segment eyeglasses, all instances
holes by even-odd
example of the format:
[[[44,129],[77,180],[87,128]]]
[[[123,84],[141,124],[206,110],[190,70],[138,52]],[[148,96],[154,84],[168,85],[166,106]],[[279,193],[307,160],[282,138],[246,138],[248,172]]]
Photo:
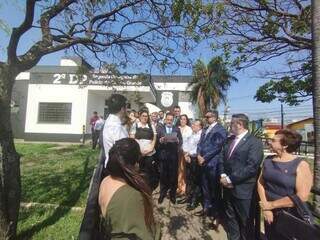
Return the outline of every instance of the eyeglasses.
[[[212,118],[214,116],[205,116],[206,119]]]
[[[141,115],[141,117],[148,117],[148,115]]]
[[[270,142],[268,143],[272,142],[272,143],[276,142],[280,142],[280,139],[270,138],[266,140],[268,141],[266,142]]]

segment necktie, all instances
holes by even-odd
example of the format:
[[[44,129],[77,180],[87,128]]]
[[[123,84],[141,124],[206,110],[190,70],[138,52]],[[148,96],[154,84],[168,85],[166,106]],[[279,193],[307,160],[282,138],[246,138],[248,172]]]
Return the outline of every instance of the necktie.
[[[236,136],[230,145],[228,151],[228,159],[229,159],[233,151],[233,147],[234,148],[237,141],[237,137]]]
[[[207,137],[208,134],[211,130],[211,126],[209,126],[206,131],[205,133],[205,137]]]

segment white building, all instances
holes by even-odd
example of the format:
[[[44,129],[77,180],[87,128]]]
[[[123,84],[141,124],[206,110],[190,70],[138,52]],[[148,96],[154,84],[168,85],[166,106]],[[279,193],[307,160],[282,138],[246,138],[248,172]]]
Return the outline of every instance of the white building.
[[[174,105],[179,105],[183,113],[187,114],[191,118],[195,117],[195,109],[189,99],[189,93],[188,84],[191,80],[191,76],[143,76],[130,74],[118,76],[108,74],[96,73],[93,70],[88,64],[80,59],[74,58],[65,58],[60,60],[60,66],[37,66],[33,68],[28,72],[21,73],[16,79],[12,100],[12,121],[15,137],[27,140],[38,141],[70,141],[77,142],[81,139],[83,132],[90,134],[89,120],[93,111],[97,111],[101,115],[106,115],[108,111],[104,101],[113,93],[116,92],[125,95],[131,104],[131,108],[137,110],[145,103],[151,103],[156,105],[163,110],[171,109]],[[87,69],[89,74],[79,74],[79,65],[83,69]]]

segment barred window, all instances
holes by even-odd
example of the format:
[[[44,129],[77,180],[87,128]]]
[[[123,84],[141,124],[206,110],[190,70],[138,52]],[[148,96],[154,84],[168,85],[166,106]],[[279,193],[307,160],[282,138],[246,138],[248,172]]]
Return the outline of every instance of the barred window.
[[[71,122],[71,117],[72,103],[56,103],[40,102],[39,105],[38,118],[38,122],[41,123],[53,123],[70,124]]]

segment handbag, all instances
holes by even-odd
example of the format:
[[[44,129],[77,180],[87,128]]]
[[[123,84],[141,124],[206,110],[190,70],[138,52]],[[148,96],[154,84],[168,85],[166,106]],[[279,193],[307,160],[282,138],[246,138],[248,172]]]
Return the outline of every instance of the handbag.
[[[291,209],[294,211],[282,210],[278,211],[277,216],[275,223],[275,228],[278,233],[282,235],[285,239],[296,240],[320,240],[320,230],[319,226],[315,225],[313,219],[312,215],[306,204],[301,201],[297,195],[292,195],[288,197],[293,201],[295,206]]]

